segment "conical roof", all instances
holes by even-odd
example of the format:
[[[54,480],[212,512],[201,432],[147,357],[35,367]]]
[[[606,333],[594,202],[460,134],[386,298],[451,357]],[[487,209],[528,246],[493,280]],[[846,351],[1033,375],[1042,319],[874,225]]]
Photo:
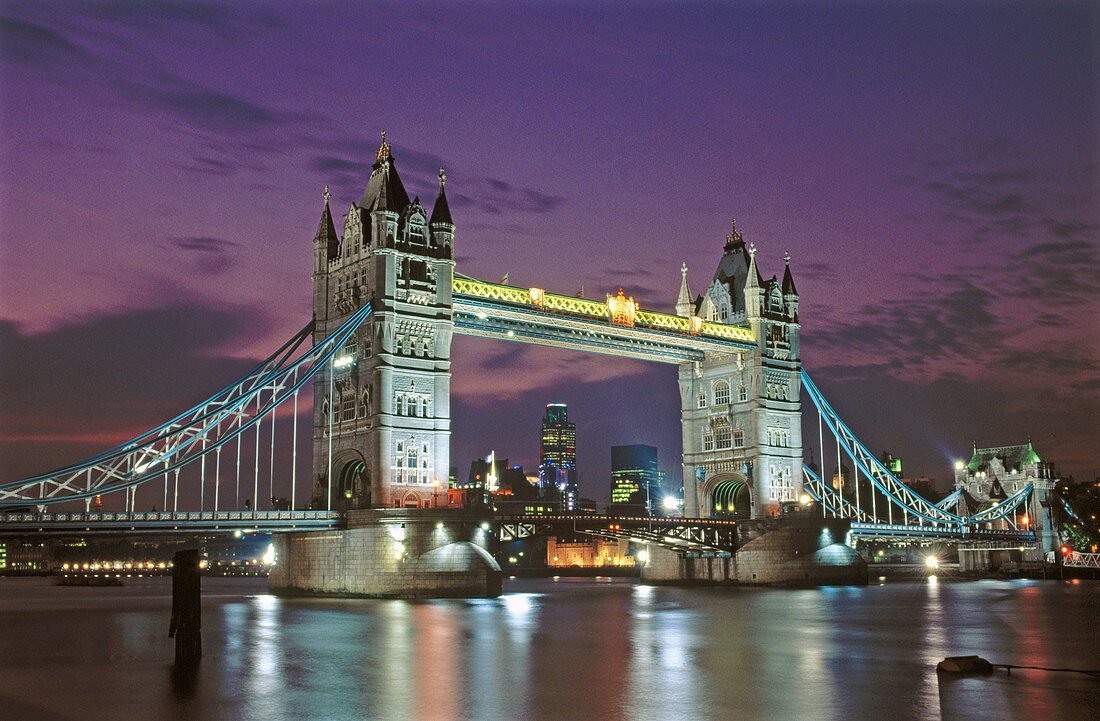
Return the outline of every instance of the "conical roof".
[[[797,295],[797,291],[794,283],[789,264],[789,256],[785,256],[786,266],[782,282],[782,290],[785,295]]]
[[[383,132],[382,144],[376,154],[376,161],[372,167],[372,173],[359,205],[364,210],[370,212],[382,210],[400,213],[409,205],[409,198],[397,171],[390,150],[390,145],[385,142],[385,133]]]
[[[330,193],[326,185],[324,195],[325,203],[319,223],[318,229],[315,236],[314,243],[321,243],[325,245],[327,252],[329,258],[335,257],[338,251],[339,243],[340,239],[335,227],[330,210],[329,203]]]
[[[439,194],[435,202],[431,215],[429,224],[444,223],[454,226],[444,188],[446,176],[443,168],[440,168],[439,175],[440,182],[439,187]]]
[[[680,309],[690,309],[692,305],[692,296],[689,289],[687,278],[687,267],[685,262],[681,266],[682,280],[676,304],[677,312],[683,314]]]

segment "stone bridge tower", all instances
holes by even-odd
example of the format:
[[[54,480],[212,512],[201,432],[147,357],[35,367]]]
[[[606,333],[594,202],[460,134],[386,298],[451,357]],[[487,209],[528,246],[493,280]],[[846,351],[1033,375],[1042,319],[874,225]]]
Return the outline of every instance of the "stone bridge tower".
[[[331,215],[327,187],[323,212],[314,243],[313,299],[315,323],[314,344],[321,342],[366,303],[374,310],[330,366],[314,375],[313,472],[312,503],[315,508],[430,507],[446,502],[450,452],[450,347],[453,330],[451,303],[454,228],[444,190],[445,175],[439,170],[439,191],[430,218],[418,197],[410,201],[401,181],[384,134],[361,202],[351,204],[338,235]]]
[[[728,516],[764,517],[778,515],[782,503],[797,501],[802,493],[802,456],[798,295],[789,266],[789,256],[782,281],[774,276],[765,282],[757,268],[754,245],[746,249],[742,234],[735,229],[728,235],[723,254],[707,292],[693,300],[687,285],[685,264],[676,311],[681,316],[698,316],[708,321],[747,326],[752,330],[756,347],[734,354],[707,354],[703,361],[683,363],[678,366],[682,411],[683,472],[686,515],[703,517]]]

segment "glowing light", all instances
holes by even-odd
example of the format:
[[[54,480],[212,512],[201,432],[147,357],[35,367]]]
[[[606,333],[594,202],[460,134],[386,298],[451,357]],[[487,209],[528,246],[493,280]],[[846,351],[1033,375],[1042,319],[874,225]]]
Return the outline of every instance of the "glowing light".
[[[1028,525],[1030,520],[1029,516],[1025,514],[1025,515],[1022,516],[1021,521],[1024,526]]]
[[[276,558],[276,552],[273,544],[270,544],[262,557],[262,562],[266,565],[270,566],[275,564]]]
[[[678,500],[672,496],[668,496],[663,499],[663,504],[666,509],[671,510],[675,509],[678,505]]]
[[[405,536],[405,530],[404,526],[395,526],[390,526],[389,533],[393,539],[399,542],[404,540]]]
[[[956,470],[962,470],[965,466],[965,464],[961,461],[956,461],[954,465]]]
[[[806,505],[810,503],[812,499],[809,495],[805,494],[801,494],[800,501],[802,505]]]
[[[699,333],[703,328],[704,321],[701,317],[695,316],[690,316],[690,329],[692,333]]]
[[[939,566],[939,560],[934,556],[930,555],[925,558],[925,564],[928,568],[933,569],[937,569]]]
[[[234,531],[234,535],[236,538],[240,538],[242,534],[240,530],[236,530]]]
[[[643,563],[647,563],[649,559],[649,555],[647,551],[643,550],[637,552],[636,557],[639,562]]]
[[[444,524],[442,522],[438,522],[436,525],[436,529],[438,530],[442,530],[444,528]]]
[[[514,331],[512,330],[508,330],[506,335],[509,337],[514,337]]]
[[[339,358],[338,358],[333,361],[333,367],[338,368],[344,367],[352,364],[355,360],[350,356],[344,356]]]
[[[545,294],[543,289],[533,287],[529,289],[531,301],[533,304],[541,306],[544,302]]]
[[[617,324],[630,326],[634,325],[635,315],[638,309],[638,304],[634,301],[633,297],[628,298],[624,296],[621,287],[617,296],[608,296],[607,303],[611,322]]]
[[[490,529],[490,524],[487,522],[482,522],[480,526],[482,530],[487,531],[491,530]]]

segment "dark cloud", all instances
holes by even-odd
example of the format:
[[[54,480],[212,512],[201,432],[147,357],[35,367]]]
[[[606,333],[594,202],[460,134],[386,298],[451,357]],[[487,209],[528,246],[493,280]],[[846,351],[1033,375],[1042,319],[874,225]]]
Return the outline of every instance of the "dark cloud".
[[[878,362],[900,367],[923,365],[928,358],[945,359],[961,359],[987,356],[991,341],[1001,335],[998,318],[990,311],[994,295],[966,278],[948,275],[937,282],[925,278],[927,292],[916,298],[884,301],[863,307],[848,320],[827,325],[804,340],[804,344],[811,348],[867,356]]]
[[[120,97],[138,104],[146,112],[167,112],[197,129],[238,135],[274,127],[288,127],[310,119],[302,115],[275,111],[240,95],[192,81],[167,69],[163,62],[118,36],[113,36],[111,53],[93,52],[75,36],[81,32],[71,23],[64,24],[65,29],[22,18],[4,17],[0,19],[0,56],[5,62],[48,73],[60,84],[89,83],[110,89]],[[190,9],[174,3],[158,3],[165,21],[186,19],[208,23],[227,29],[224,10],[216,7]],[[113,23],[116,15],[106,6],[101,9]],[[144,4],[140,12],[130,6],[129,15],[143,16]],[[92,38],[90,30],[83,33]]]
[[[0,435],[10,442],[1,448],[0,467],[5,478],[20,477],[76,460],[90,452],[87,438],[99,438],[100,449],[164,422],[249,371],[255,361],[221,357],[217,349],[253,336],[256,327],[267,325],[259,315],[238,309],[216,309],[200,305],[178,305],[97,317],[37,334],[23,333],[11,322],[0,321]],[[44,455],[44,439],[53,439]]]
[[[204,275],[219,275],[226,272],[236,264],[237,257],[235,251],[239,248],[240,244],[236,242],[218,238],[194,236],[190,237],[177,237],[169,238],[169,242],[172,247],[179,250],[186,251],[190,254],[190,260],[196,271]]]
[[[196,251],[204,253],[223,253],[228,252],[233,249],[239,247],[238,243],[222,239],[209,237],[183,237],[179,238],[170,238],[170,242],[177,248],[190,251]]]

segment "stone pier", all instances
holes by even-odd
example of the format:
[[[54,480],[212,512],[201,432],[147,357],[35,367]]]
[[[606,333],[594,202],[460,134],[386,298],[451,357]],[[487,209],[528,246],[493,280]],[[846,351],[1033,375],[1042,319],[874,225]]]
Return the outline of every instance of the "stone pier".
[[[641,578],[649,582],[679,584],[805,585],[866,584],[868,575],[865,561],[845,543],[849,522],[830,519],[775,519],[738,522],[738,549],[733,554],[696,554],[674,551],[656,545],[648,548],[649,558],[641,570]]]
[[[391,598],[493,597],[501,595],[503,573],[489,551],[492,535],[490,520],[474,514],[446,509],[371,509],[349,511],[347,528],[341,530],[277,534],[272,536],[277,558],[269,577],[269,587],[275,593],[329,596]]]

